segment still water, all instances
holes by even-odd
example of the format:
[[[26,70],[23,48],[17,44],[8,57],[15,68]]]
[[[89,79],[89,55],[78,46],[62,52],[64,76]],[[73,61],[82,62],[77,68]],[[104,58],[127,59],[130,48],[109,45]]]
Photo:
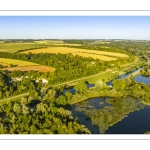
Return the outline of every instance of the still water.
[[[150,112],[150,108],[149,106],[145,106],[137,99],[130,97],[119,99],[112,98],[106,97],[102,97],[104,98],[94,98],[75,104],[71,107],[71,109],[73,116],[78,118],[79,122],[80,122],[86,126],[92,133],[93,134],[142,134],[148,131],[150,131],[150,118],[149,120]]]
[[[137,75],[134,79],[135,81],[144,83],[150,85],[150,77],[143,76],[141,75]]]

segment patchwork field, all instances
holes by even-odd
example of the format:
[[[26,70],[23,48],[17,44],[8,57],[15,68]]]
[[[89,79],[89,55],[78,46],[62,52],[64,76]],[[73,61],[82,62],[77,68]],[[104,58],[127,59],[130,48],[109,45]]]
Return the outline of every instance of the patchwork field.
[[[116,60],[118,56],[119,59],[120,57],[123,58],[128,57],[128,55],[120,53],[110,52],[103,51],[89,50],[75,48],[61,47],[50,47],[48,48],[38,49],[25,51],[21,53],[26,53],[30,52],[35,53],[60,53],[64,54],[71,53],[74,55],[78,55],[84,57],[91,57],[95,59],[99,59],[105,61]]]
[[[0,58],[0,64],[1,64],[5,67],[0,70],[5,70],[12,71],[17,70],[26,71],[33,70],[41,72],[54,72],[55,70],[55,68],[50,67],[46,66],[42,66],[38,64],[26,61],[11,59],[4,58]],[[9,67],[10,65],[11,64],[15,65],[15,67]]]

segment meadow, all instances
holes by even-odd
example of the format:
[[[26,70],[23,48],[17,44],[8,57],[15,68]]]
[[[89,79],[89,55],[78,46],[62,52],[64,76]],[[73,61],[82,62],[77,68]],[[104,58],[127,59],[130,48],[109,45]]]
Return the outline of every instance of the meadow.
[[[37,53],[59,53],[66,54],[70,53],[74,55],[78,55],[84,57],[92,57],[92,58],[101,60],[105,61],[116,60],[118,58],[123,58],[128,57],[128,55],[120,53],[110,52],[103,51],[89,50],[75,48],[61,47],[48,47],[50,48],[45,48],[32,50],[28,50],[21,53],[30,53],[28,52]]]

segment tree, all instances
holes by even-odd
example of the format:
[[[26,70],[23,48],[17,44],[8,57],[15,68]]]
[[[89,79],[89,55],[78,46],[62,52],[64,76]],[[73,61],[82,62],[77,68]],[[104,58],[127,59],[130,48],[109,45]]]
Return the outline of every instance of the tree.
[[[4,97],[3,96],[3,93],[1,89],[0,91],[0,98]]]
[[[102,81],[97,81],[95,84],[96,89],[99,90],[106,88],[106,84]]]
[[[131,84],[131,79],[128,77],[127,76],[124,80],[124,81],[127,87],[128,86]]]
[[[27,106],[23,104],[22,107],[22,113],[26,115],[27,114],[29,114],[28,107]]]
[[[10,67],[14,67],[15,65],[14,66],[11,62]]]
[[[13,107],[13,111],[17,113],[18,114],[21,112],[21,108],[19,104],[17,103],[15,103]]]
[[[4,68],[2,67],[4,66],[0,64],[0,69]]]
[[[116,79],[118,80],[114,80],[112,84],[113,85],[113,89],[114,88],[118,91],[124,89],[126,86],[126,84],[124,80],[122,79]]]
[[[65,96],[62,95],[60,96],[56,99],[56,104],[61,105],[66,105],[66,100]]]
[[[71,100],[73,96],[72,93],[71,94],[68,90],[65,94],[67,101],[68,104]]]
[[[87,86],[84,81],[79,81],[74,87],[77,93],[85,93],[83,92],[87,91]]]

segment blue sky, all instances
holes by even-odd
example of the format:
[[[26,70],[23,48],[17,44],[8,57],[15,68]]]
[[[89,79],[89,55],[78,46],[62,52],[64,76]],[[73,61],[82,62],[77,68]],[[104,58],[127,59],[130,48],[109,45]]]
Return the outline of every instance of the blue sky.
[[[146,40],[150,40],[150,16],[0,16],[0,39],[131,39]]]

